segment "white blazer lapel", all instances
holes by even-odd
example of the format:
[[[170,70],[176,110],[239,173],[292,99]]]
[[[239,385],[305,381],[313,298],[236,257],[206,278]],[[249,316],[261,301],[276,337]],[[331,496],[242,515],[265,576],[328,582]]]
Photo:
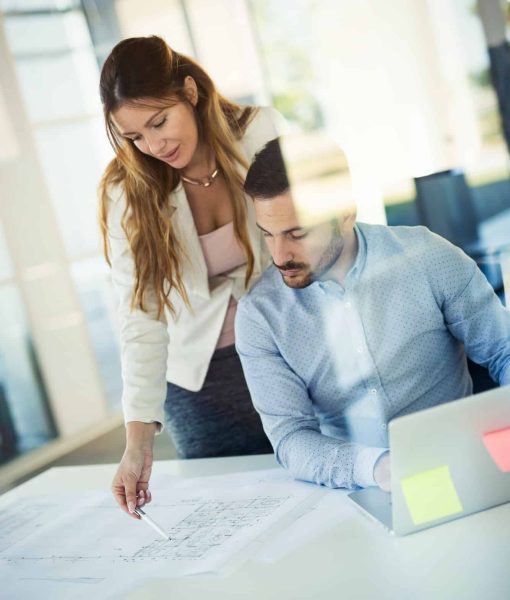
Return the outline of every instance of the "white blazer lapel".
[[[175,209],[171,217],[175,222],[178,236],[186,256],[183,271],[183,282],[188,290],[193,294],[209,299],[210,295],[207,267],[193,218],[183,186],[179,184],[172,194],[170,201],[171,206]]]

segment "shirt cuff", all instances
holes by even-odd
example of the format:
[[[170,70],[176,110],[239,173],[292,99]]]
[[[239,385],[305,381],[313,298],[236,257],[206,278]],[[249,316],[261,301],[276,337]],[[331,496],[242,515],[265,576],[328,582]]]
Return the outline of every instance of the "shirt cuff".
[[[503,375],[500,379],[499,384],[501,386],[510,385],[510,364],[504,372]]]
[[[357,455],[354,463],[353,474],[353,479],[355,484],[360,487],[367,487],[377,485],[374,478],[374,467],[378,460],[384,453],[388,452],[388,448],[365,447]]]

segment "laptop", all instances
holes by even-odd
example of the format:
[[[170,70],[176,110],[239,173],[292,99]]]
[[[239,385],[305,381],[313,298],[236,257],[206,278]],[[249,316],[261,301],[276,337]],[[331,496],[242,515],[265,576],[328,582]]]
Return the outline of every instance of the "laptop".
[[[375,486],[353,492],[348,496],[365,514],[379,522],[396,535],[406,535],[481,511],[510,501],[510,386],[505,386],[397,418],[389,422],[389,438],[392,485],[391,495]]]

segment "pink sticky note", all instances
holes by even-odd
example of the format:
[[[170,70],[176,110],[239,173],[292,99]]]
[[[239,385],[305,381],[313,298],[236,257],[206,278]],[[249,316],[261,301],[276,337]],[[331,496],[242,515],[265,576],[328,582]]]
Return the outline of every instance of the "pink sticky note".
[[[510,427],[483,434],[483,439],[484,445],[494,461],[501,471],[510,472]]]

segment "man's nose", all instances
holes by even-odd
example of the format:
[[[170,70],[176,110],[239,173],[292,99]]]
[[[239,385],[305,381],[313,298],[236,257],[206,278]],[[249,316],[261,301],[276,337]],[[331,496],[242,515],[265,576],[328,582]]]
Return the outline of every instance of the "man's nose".
[[[292,254],[289,241],[283,236],[276,236],[274,243],[274,253],[273,258],[274,262],[278,265],[282,265],[289,261],[293,259],[293,254]]]

